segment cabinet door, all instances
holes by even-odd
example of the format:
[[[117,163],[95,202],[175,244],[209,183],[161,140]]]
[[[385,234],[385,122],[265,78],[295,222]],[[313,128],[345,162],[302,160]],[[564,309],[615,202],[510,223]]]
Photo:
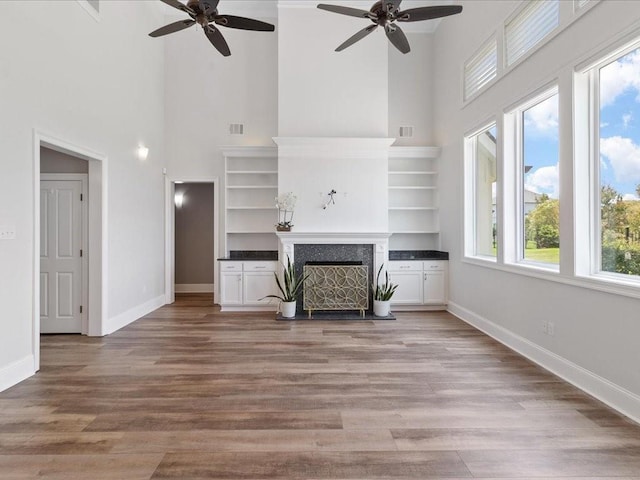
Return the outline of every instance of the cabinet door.
[[[220,303],[223,305],[237,305],[242,304],[242,273],[230,273],[222,272],[220,276],[221,280],[220,296],[221,298]]]
[[[419,304],[423,303],[423,275],[421,271],[398,271],[396,272],[389,272],[390,276],[391,282],[398,285],[398,286],[391,300],[392,305],[415,304]]]
[[[444,305],[447,301],[446,296],[446,280],[445,271],[438,270],[424,272],[424,304]]]
[[[266,299],[261,301],[259,300],[267,295],[276,294],[277,292],[277,288],[273,272],[244,272],[243,289],[243,305],[266,305],[271,301],[272,304],[276,304],[277,299]]]

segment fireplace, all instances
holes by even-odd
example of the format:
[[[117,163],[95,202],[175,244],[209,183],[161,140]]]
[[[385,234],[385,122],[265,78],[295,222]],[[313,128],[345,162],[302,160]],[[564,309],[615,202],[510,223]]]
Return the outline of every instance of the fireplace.
[[[324,233],[278,232],[280,242],[279,255],[281,261],[286,262],[287,257],[293,262],[297,275],[303,276],[305,264],[335,266],[342,265],[360,266],[360,270],[366,272],[366,280],[360,278],[361,285],[357,292],[366,292],[366,313],[370,315],[373,303],[371,291],[369,287],[372,283],[375,273],[388,259],[388,233]],[[303,303],[304,292],[300,295],[296,314],[302,316],[306,314]],[[344,309],[349,310],[363,311],[361,307]],[[338,304],[340,299],[335,299],[334,305]],[[343,295],[338,288],[338,296]]]
[[[364,265],[360,261],[330,262],[313,262],[305,262],[303,270],[305,280],[303,287],[303,308],[311,319],[313,311],[349,311],[358,310],[363,318],[370,305],[369,282],[369,267]]]

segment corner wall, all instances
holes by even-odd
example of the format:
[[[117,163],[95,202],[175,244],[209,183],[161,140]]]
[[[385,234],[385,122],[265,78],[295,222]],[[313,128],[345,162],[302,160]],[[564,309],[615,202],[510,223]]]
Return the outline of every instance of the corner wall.
[[[613,0],[599,3],[466,106],[462,104],[462,68],[464,63],[501,23],[521,3],[517,1],[464,1],[464,13],[456,19],[441,23],[435,36],[434,52],[435,90],[435,143],[442,146],[440,187],[442,244],[450,253],[450,299],[453,312],[635,419],[640,420],[640,377],[638,343],[640,336],[639,300],[569,284],[572,277],[559,275],[558,282],[464,262],[463,257],[463,140],[465,133],[507,109],[515,102],[551,82],[560,81],[561,109],[559,117],[572,120],[571,102],[561,100],[572,83],[574,66],[606,46],[615,36],[634,25],[640,29],[640,10],[636,2]],[[573,258],[575,253],[571,244],[573,187],[570,176],[564,176],[561,184],[564,214],[563,258]],[[555,336],[543,335],[542,319],[555,322]],[[561,152],[573,152],[571,135],[561,137]],[[566,172],[571,172],[572,158],[564,158]]]

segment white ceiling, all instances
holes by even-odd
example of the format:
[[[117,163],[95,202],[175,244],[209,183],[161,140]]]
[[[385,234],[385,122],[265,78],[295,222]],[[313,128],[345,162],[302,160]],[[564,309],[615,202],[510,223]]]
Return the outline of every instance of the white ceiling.
[[[307,7],[312,8],[321,3],[347,6],[369,10],[376,0],[221,0],[218,9],[220,13],[259,18],[277,18],[277,9],[278,5]],[[434,33],[441,20],[437,19],[426,21],[405,23],[401,26],[406,32],[415,33]],[[419,7],[439,5],[449,5],[455,3],[451,0],[404,0],[401,5],[402,10]],[[184,17],[183,13],[157,0],[159,6],[165,15],[173,17]],[[329,12],[319,12],[324,15],[336,15]],[[187,0],[181,0],[184,4]],[[359,20],[354,18],[355,23]]]

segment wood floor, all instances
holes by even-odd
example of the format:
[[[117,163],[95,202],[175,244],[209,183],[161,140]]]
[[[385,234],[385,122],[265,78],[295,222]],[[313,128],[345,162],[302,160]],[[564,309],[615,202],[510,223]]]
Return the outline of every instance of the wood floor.
[[[61,335],[42,337],[42,372],[0,395],[0,479],[40,478],[69,479],[364,479],[565,478],[578,479],[609,478],[640,479],[640,427],[446,313],[399,313],[397,321],[316,321],[276,322],[271,314],[222,314],[201,296],[182,296],[174,305],[164,307],[111,336],[100,338]]]

